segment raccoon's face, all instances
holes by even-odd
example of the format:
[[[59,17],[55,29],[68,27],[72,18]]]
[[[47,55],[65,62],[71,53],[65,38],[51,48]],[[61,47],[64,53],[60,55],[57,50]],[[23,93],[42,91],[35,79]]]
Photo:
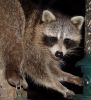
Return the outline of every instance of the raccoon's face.
[[[76,47],[77,48],[78,48],[81,40],[81,35],[80,31],[84,21],[84,18],[81,16],[77,16],[73,17],[70,19],[64,16],[61,16],[61,17],[57,19],[54,14],[53,15],[50,11],[46,10],[44,12],[43,10],[42,20],[44,23],[44,28],[42,34],[43,32],[43,40],[42,38],[44,45],[46,45],[47,46],[54,58],[59,59],[59,58],[63,58],[64,55],[65,57],[65,55],[74,53]]]

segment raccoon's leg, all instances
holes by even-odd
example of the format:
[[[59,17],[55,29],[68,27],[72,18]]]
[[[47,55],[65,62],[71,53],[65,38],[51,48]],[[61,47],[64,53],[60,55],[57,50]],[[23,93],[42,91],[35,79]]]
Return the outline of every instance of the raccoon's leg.
[[[81,78],[77,76],[71,74],[63,71],[58,67],[53,65],[54,66],[50,66],[50,69],[52,73],[56,80],[57,79],[60,81],[65,81],[71,83],[73,83],[77,85],[82,86],[83,84],[83,82]]]
[[[10,85],[15,86],[16,87],[19,83],[25,90],[28,86],[26,80],[21,77],[19,69],[16,68],[18,67],[12,64],[7,64],[6,66],[5,75],[7,80]]]
[[[76,94],[72,91],[63,86],[59,81],[54,79],[55,78],[49,77],[46,78],[38,81],[36,82],[48,88],[50,88],[54,90],[59,92],[59,93],[63,94],[64,97],[68,97],[73,95]]]
[[[62,95],[64,95],[64,97],[68,97],[74,95],[74,92],[66,88],[66,87],[63,86],[59,81],[55,79],[52,75],[49,69],[47,70],[44,67],[42,67],[43,68],[43,70],[42,69],[39,71],[37,68],[36,72],[34,72],[35,69],[33,70],[31,69],[31,71],[29,71],[29,69],[26,70],[27,71],[27,73],[32,79],[36,84],[39,84],[45,87],[44,87],[53,89],[54,90],[62,94]],[[29,67],[28,67],[29,68]],[[38,72],[39,71],[39,72]],[[40,71],[41,71],[41,72]],[[34,74],[35,73],[35,74]]]
[[[7,80],[9,83],[10,84],[14,86],[15,86],[20,82],[21,82],[21,86],[24,88],[27,88],[27,84],[25,80],[24,81],[20,73],[20,65],[23,57],[22,54],[22,49],[21,44],[15,43],[17,44],[12,44],[14,45],[9,48],[11,49],[7,48],[9,49],[5,50],[4,54],[5,66],[6,66],[5,69],[5,76]]]

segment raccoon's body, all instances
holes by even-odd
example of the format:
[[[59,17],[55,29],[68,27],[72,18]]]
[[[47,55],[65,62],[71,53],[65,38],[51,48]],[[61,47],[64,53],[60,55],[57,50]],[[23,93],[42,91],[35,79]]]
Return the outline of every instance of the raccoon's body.
[[[31,78],[35,83],[43,85],[43,86],[51,88],[57,91],[62,93],[65,97],[69,95],[73,95],[74,94],[73,92],[69,90],[61,84],[60,83],[59,81],[65,81],[77,84],[77,85],[81,85],[82,83],[80,82],[82,82],[80,78],[70,74],[62,71],[60,68],[60,63],[63,63],[62,59],[59,59],[68,53],[72,53],[74,48],[78,47],[81,39],[80,29],[81,29],[83,21],[83,17],[79,16],[78,16],[71,18],[71,19],[67,17],[60,14],[57,15],[57,17],[51,12],[47,10],[43,11],[37,9],[33,11],[27,24],[26,31],[23,37],[24,55],[24,63],[23,67],[28,76],[32,77]]]
[[[21,5],[18,0],[0,0],[0,50],[2,58],[4,60],[5,70],[5,74],[6,74],[5,76],[8,81],[9,81],[10,77],[14,80],[14,83],[15,81],[17,85],[17,79],[21,79],[20,75],[19,72],[20,74],[19,68],[23,57],[22,44],[22,34],[24,34],[25,22],[25,18],[24,13],[22,9]],[[20,77],[17,77],[18,76]]]
[[[5,67],[6,77],[9,83],[16,86],[17,84],[25,78],[25,75],[29,76],[36,84],[39,84],[48,88],[51,88],[61,93],[66,97],[70,95],[74,95],[74,92],[73,92],[62,85],[59,81],[65,81],[73,83],[78,85],[82,85],[82,80],[78,77],[62,71],[60,68],[60,63],[64,62],[60,58],[64,56],[66,54],[73,51],[71,49],[77,46],[78,48],[80,41],[81,37],[80,32],[83,22],[83,17],[79,16],[71,18],[71,20],[68,18],[58,13],[56,17],[51,11],[47,10],[42,11],[42,10],[37,9],[33,9],[27,21],[26,19],[26,26],[25,23],[25,18],[20,4],[17,9],[18,4],[14,5],[16,4],[11,0],[7,1],[8,0],[4,0],[6,1],[5,5],[7,8],[6,10],[3,5],[3,1],[0,1],[1,8],[0,17],[1,18],[0,23],[0,45],[3,57],[5,63]],[[10,6],[15,7],[15,12],[13,15],[13,9],[7,7],[8,6],[7,2],[10,2]],[[22,18],[17,21],[18,17]],[[70,41],[69,48],[68,46],[68,42]],[[9,21],[5,24],[4,21]],[[3,15],[3,10],[5,10],[5,12]],[[15,3],[19,1],[15,0]],[[14,4],[12,6],[11,2],[12,3]],[[7,12],[8,13],[10,14],[8,16]],[[20,83],[23,85],[25,84]],[[16,15],[19,14],[21,15]]]

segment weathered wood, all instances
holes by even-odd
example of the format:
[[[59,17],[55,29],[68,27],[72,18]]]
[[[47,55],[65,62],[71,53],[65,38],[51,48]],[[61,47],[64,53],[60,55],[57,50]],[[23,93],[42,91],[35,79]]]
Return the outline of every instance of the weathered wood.
[[[85,19],[86,17],[85,24],[85,47],[87,52],[91,52],[91,0],[86,0],[86,14]]]
[[[81,62],[80,60],[79,66],[80,64],[83,72],[83,78],[85,81],[85,83],[83,89],[83,94],[82,95],[78,95],[74,97],[74,100],[91,100],[91,0],[86,0],[86,12],[85,19],[86,17],[85,22],[85,46],[86,54],[83,60]]]

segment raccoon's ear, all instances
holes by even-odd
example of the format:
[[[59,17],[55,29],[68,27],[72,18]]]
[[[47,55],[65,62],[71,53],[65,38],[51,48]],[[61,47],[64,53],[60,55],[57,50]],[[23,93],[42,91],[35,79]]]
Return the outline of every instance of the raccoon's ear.
[[[84,17],[80,16],[76,16],[71,18],[71,21],[80,31],[84,22]]]
[[[42,21],[45,22],[50,22],[56,20],[56,18],[54,14],[48,10],[44,10],[42,14]]]

